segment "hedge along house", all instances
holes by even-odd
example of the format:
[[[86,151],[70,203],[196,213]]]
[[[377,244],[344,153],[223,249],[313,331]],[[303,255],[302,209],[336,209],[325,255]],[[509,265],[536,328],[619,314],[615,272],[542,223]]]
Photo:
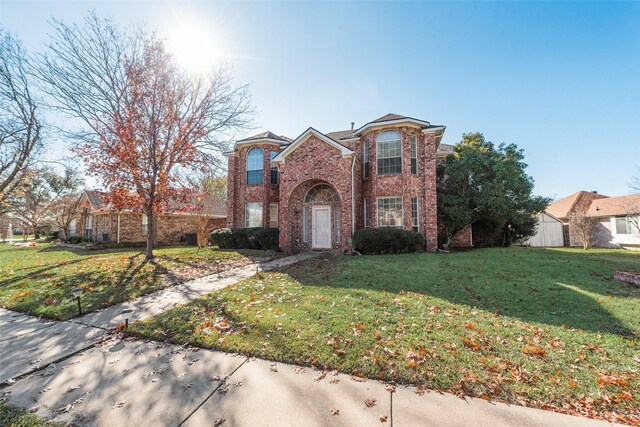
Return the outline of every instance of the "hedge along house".
[[[395,114],[388,114],[357,129],[325,133],[310,127],[294,140],[267,132],[237,141],[233,151],[228,153],[228,173],[227,226],[231,228],[254,227],[277,227],[280,231],[280,247],[287,252],[305,249],[333,249],[350,251],[349,241],[356,229],[371,227],[393,227],[415,230],[425,236],[427,250],[437,249],[436,164],[440,142],[445,130],[445,126],[433,125],[426,121]]]
[[[130,209],[117,210],[106,201],[106,192],[94,190],[87,190],[82,193],[77,204],[77,217],[72,223],[70,229],[70,236],[80,236],[90,239],[95,242],[109,242],[122,243],[143,242],[147,240],[148,227],[146,215],[135,212]],[[167,214],[158,216],[156,243],[167,245],[182,243],[186,242],[186,235],[196,233],[195,218],[188,209],[177,207]],[[216,200],[211,206],[211,229],[224,227],[226,223],[226,208],[224,200]]]

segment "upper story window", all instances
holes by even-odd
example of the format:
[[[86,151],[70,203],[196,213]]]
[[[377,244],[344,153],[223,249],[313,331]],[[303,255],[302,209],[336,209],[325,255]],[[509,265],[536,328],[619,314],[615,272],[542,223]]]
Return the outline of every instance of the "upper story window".
[[[275,163],[273,163],[273,159],[277,156],[278,152],[274,151],[270,151],[270,183],[273,184],[278,184],[278,169]]]
[[[411,135],[410,138],[410,147],[411,169],[411,173],[413,174],[417,174],[417,139],[415,135]]]
[[[398,174],[402,172],[402,139],[399,132],[392,130],[382,132],[378,135],[376,143],[377,165],[377,175]]]
[[[262,148],[255,147],[250,149],[247,155],[247,184],[250,185],[263,184],[263,152]]]

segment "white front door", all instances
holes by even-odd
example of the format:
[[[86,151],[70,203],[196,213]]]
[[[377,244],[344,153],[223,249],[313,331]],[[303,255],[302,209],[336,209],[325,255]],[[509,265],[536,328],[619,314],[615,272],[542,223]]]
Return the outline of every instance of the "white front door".
[[[327,249],[331,248],[331,206],[312,206],[312,248],[323,249]]]

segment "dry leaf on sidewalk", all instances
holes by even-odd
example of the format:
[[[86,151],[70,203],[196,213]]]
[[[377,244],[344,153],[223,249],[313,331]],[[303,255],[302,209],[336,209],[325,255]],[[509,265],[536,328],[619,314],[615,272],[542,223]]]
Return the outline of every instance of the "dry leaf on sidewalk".
[[[364,402],[367,408],[370,408],[376,406],[377,399],[375,398],[369,398],[371,399],[366,399]]]
[[[121,408],[125,405],[126,401],[127,400],[123,401],[116,402],[112,408]]]
[[[387,422],[388,416],[387,414],[383,414],[379,416],[379,419],[381,423],[383,423]]]
[[[218,427],[225,423],[226,419],[224,417],[220,417],[214,421],[214,427]]]
[[[389,384],[386,386],[386,390],[391,393],[394,393],[396,391],[396,387],[393,385]]]
[[[330,410],[332,414],[332,415],[336,416],[339,415],[340,411],[340,410],[335,408],[331,408],[331,410]]]

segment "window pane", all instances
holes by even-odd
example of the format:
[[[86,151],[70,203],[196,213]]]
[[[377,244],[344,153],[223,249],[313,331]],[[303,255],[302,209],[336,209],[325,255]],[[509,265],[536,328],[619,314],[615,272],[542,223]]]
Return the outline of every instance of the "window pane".
[[[278,228],[278,204],[276,203],[271,203],[269,206],[269,227],[274,228]]]
[[[256,147],[251,149],[250,149],[247,155],[247,184],[252,185],[259,184],[263,184],[263,152],[261,148]]]
[[[412,230],[418,232],[419,230],[418,209],[418,198],[416,197],[412,197],[411,201],[412,217]]]
[[[402,142],[401,135],[396,131],[385,131],[380,134],[377,139],[376,151],[377,155],[378,171],[378,175],[401,173],[401,156]]]
[[[370,200],[366,199],[364,201],[364,209],[363,207],[364,213],[364,227],[367,228],[370,226],[369,223],[369,201]]]
[[[273,160],[277,155],[278,153],[274,151],[271,151],[270,154],[271,165],[270,166],[270,183],[273,184],[278,184],[278,170],[275,164],[274,165]]]
[[[262,227],[262,203],[256,202],[251,203],[246,203],[245,208],[245,227]]]
[[[616,234],[628,234],[627,223],[627,218],[622,217],[624,218],[616,218]]]
[[[402,197],[384,197],[378,199],[378,210],[377,214],[378,220],[378,227],[402,227]]]

